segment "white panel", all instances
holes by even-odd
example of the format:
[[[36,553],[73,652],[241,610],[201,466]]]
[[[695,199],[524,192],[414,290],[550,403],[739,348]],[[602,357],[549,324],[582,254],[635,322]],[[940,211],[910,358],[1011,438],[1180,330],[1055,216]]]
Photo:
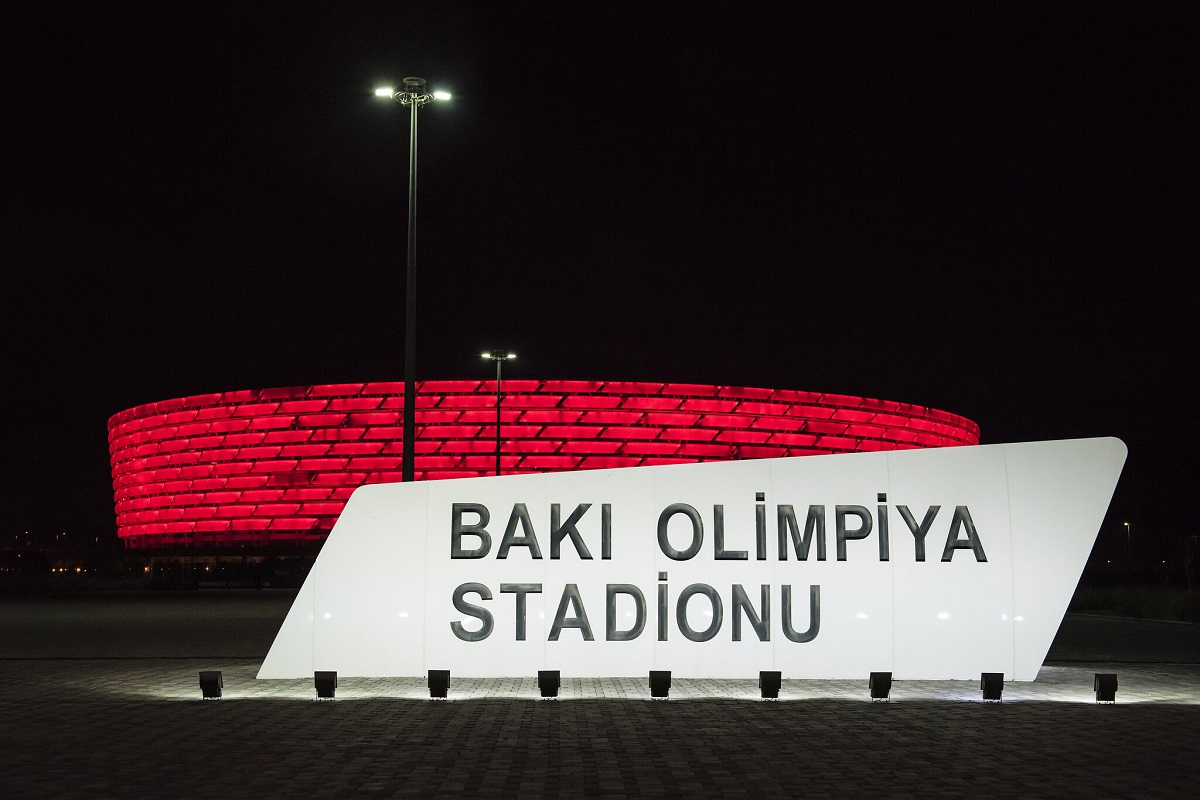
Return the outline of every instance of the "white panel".
[[[354,493],[338,524],[345,520],[349,534],[328,539],[305,585],[314,587],[311,607],[312,653],[313,668],[336,670],[341,674],[382,677],[403,669],[405,674],[422,673],[425,614],[424,592],[427,538],[425,520],[425,483],[414,491],[397,494],[385,486],[365,486]]]
[[[905,459],[894,457],[890,501],[893,550],[892,562],[897,587],[894,598],[896,648],[895,679],[950,679],[977,678],[982,671],[1013,674],[1012,603],[1012,564],[1010,554],[1009,514],[1003,449],[998,447],[939,449],[926,468],[916,471],[904,468]],[[942,560],[957,506],[966,506],[975,525],[987,562],[979,562],[971,549],[952,549],[949,563]],[[916,561],[916,539],[898,510],[906,506],[916,522],[922,523],[931,506],[940,506],[926,535],[924,561]],[[931,649],[929,643],[954,639],[964,645],[956,650]],[[965,538],[961,528],[957,538]]]
[[[873,670],[890,670],[893,650],[891,611],[893,590],[891,564],[880,560],[877,517],[877,495],[888,491],[888,454],[872,453],[849,458],[816,456],[816,464],[806,465],[804,457],[764,462],[774,466],[772,491],[768,496],[768,526],[778,585],[792,585],[795,630],[802,632],[809,621],[809,586],[820,585],[821,623],[817,639],[800,645],[779,636],[776,642],[776,666],[788,676],[828,677],[863,676]],[[786,561],[778,561],[777,532],[777,505],[793,505],[798,523],[803,527],[810,505],[824,506],[826,519],[826,560],[820,562],[814,542],[807,561],[797,561],[790,551]],[[872,530],[865,539],[845,541],[845,561],[838,561],[836,526],[838,505],[866,507],[872,516]],[[858,528],[857,518],[849,528]]]
[[[1016,632],[1017,680],[1033,680],[1057,631],[1083,569],[1107,509],[1127,454],[1126,445],[1115,438],[1033,443],[1006,450],[1009,492],[1012,509],[1014,615]]]
[[[641,676],[651,669],[671,669],[678,677],[751,677],[760,669],[779,669],[788,677],[862,677],[872,670],[891,670],[901,679],[972,678],[987,670],[1024,680],[1034,678],[1076,584],[1123,463],[1125,446],[1113,439],[1086,440],[636,468],[368,486],[355,492],[321,552],[258,676],[299,677],[327,668],[348,676],[407,676],[445,668],[460,676],[522,676],[553,668],[571,676]],[[644,598],[644,629],[631,641],[606,641],[608,585],[634,585]],[[676,620],[680,597],[693,583],[716,595],[721,618],[712,639],[689,641]],[[487,507],[490,544],[484,557],[450,557],[455,503]],[[819,560],[815,535],[806,560],[798,560],[787,535],[786,559],[779,558],[779,507],[790,507],[802,534],[811,506],[824,510],[826,559]],[[492,617],[492,631],[478,642],[454,634],[455,622],[474,632],[482,623],[454,606],[455,589],[470,583],[485,587],[490,599],[467,593],[463,599]],[[810,586],[820,587],[819,627],[811,641],[793,642],[783,635],[783,587],[791,587],[794,631],[808,631]],[[592,635],[589,642],[578,627],[566,627],[551,641],[552,624],[567,586],[575,586]],[[576,527],[591,557],[583,558],[568,535],[553,558],[552,509],[557,505],[560,524],[586,504]],[[740,641],[733,641],[735,585],[741,587],[755,614],[767,621],[764,642],[743,613]],[[941,561],[948,538],[967,542],[967,524],[950,536],[958,506],[973,524],[984,558],[963,547]],[[713,623],[713,603],[703,592],[686,604],[687,627],[702,632]],[[865,514],[872,528],[865,538],[848,539],[838,560],[837,507],[846,507],[847,530],[853,536]],[[920,562],[902,505],[919,524],[938,505],[925,539],[925,558]],[[618,594],[614,622],[617,631],[632,629],[636,605],[630,596]],[[687,550],[693,538],[692,510],[703,524],[702,544],[691,558],[671,558],[667,550]],[[541,587],[525,593],[525,638],[519,640],[515,585]],[[669,516],[666,549],[658,541],[659,518],[673,505],[688,512]],[[603,558],[603,523],[607,504],[612,558]],[[659,589],[666,592],[665,639],[660,637]],[[765,547],[759,552],[757,507],[764,508]],[[506,529],[515,516],[515,539],[502,560]],[[477,549],[481,538],[464,532],[462,548]],[[881,552],[881,519],[887,520],[889,546]],[[469,510],[460,515],[468,530],[479,517]],[[722,517],[723,547],[718,559],[718,512]],[[531,534],[520,523],[520,508],[527,512]],[[769,613],[761,601],[762,586],[768,587]]]

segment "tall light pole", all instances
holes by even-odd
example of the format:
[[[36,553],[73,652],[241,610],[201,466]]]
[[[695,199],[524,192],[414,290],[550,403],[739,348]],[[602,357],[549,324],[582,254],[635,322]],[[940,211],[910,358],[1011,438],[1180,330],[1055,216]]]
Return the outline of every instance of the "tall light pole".
[[[375,96],[390,97],[401,104],[410,108],[410,129],[407,252],[407,277],[405,323],[405,384],[403,425],[402,482],[414,481],[416,381],[416,308],[415,300],[416,286],[416,213],[418,109],[430,101],[450,99],[450,94],[445,92],[427,93],[425,79],[408,77],[400,91],[388,86],[375,89]]]
[[[1132,566],[1131,534],[1131,526],[1129,522],[1125,522],[1123,523],[1127,536],[1127,560]]]
[[[516,353],[495,349],[489,352],[482,353],[482,358],[494,361],[496,365],[496,448],[495,452],[496,460],[496,475],[500,476],[501,472],[501,379],[502,373],[501,368],[503,361],[516,358]]]

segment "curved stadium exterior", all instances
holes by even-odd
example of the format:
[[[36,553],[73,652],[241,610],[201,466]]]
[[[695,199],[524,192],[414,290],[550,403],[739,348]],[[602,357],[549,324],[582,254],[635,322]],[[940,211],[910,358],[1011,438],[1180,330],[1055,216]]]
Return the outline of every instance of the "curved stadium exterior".
[[[249,390],[191,396],[142,405],[115,414],[107,423],[119,536],[131,547],[267,545],[274,542],[319,541],[327,535],[354,489],[365,484],[396,482],[401,478],[403,383],[369,383]],[[501,414],[502,473],[511,474],[979,444],[979,427],[972,421],[945,411],[885,400],[789,390],[708,385],[631,382],[505,380]],[[417,481],[491,475],[495,472],[496,398],[493,381],[427,381],[418,383],[415,455]]]

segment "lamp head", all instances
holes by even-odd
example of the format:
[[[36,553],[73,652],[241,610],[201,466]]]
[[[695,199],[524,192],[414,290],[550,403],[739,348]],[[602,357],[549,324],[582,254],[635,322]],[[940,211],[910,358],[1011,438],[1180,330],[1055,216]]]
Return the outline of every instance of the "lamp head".
[[[435,100],[449,100],[452,95],[448,92],[439,90],[431,93],[427,93],[427,83],[424,78],[412,77],[404,78],[402,87],[398,90],[390,86],[383,86],[375,89],[374,94],[378,97],[389,97],[406,106],[410,105],[421,106]]]

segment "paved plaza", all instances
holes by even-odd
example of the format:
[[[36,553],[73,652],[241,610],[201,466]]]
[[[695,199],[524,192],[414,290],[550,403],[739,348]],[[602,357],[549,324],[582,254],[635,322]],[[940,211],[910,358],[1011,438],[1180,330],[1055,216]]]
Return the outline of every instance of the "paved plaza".
[[[977,681],[897,681],[889,704],[868,701],[865,681],[784,681],[779,702],[761,702],[755,681],[675,680],[669,701],[651,701],[645,679],[564,679],[560,700],[540,700],[535,679],[452,680],[449,701],[429,701],[423,679],[341,679],[335,702],[315,702],[312,681],[257,681],[253,678],[293,597],[290,592],[214,592],[0,597],[0,798],[114,797],[807,797],[838,796],[1193,797],[1200,782],[1200,630],[1197,626],[1069,615],[1036,682],[1006,684],[1003,704],[981,703]],[[1091,675],[1112,670],[1121,676],[1117,705],[1095,705]],[[201,701],[196,673],[203,668],[224,671],[225,700]]]

